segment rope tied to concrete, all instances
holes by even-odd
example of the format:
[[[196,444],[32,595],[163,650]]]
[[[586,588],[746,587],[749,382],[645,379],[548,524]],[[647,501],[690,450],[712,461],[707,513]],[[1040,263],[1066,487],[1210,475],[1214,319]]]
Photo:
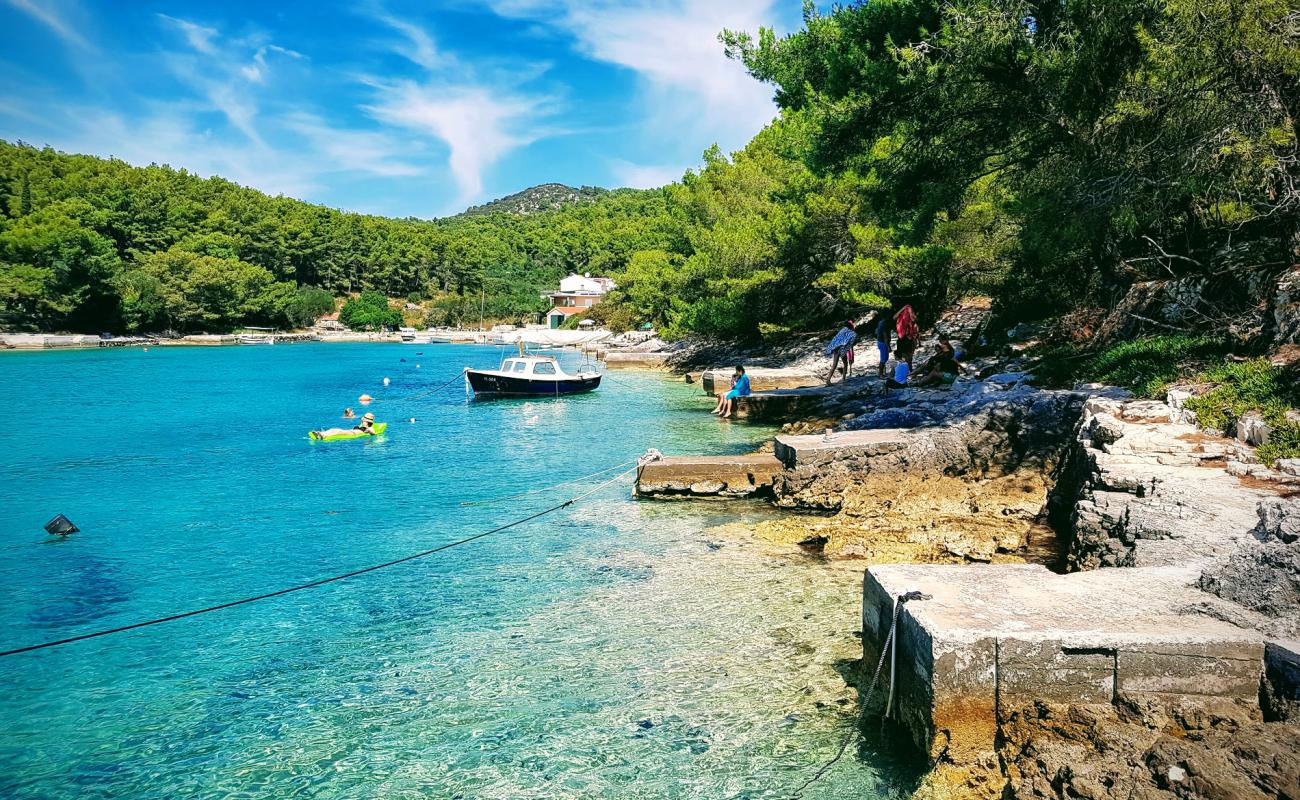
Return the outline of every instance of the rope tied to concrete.
[[[868,690],[862,701],[860,711],[855,724],[842,741],[836,754],[819,768],[816,773],[797,788],[792,795],[792,800],[799,798],[806,789],[825,775],[833,765],[842,759],[851,744],[859,735],[883,668],[886,656],[890,656],[890,684],[888,701],[882,723],[889,718],[892,707],[895,681],[894,677],[896,657],[896,634],[899,616],[904,603],[914,600],[927,600],[932,598],[918,591],[914,590],[895,597],[888,634],[881,648],[880,656]]]

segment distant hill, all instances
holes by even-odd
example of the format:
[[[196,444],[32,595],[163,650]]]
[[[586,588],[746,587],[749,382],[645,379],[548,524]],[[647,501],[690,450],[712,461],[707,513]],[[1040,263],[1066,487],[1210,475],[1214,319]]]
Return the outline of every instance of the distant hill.
[[[478,206],[471,206],[459,216],[472,216],[496,213],[526,215],[555,210],[569,206],[594,202],[604,196],[610,194],[610,190],[597,187],[585,186],[577,188],[557,183],[548,183],[529,188]]]

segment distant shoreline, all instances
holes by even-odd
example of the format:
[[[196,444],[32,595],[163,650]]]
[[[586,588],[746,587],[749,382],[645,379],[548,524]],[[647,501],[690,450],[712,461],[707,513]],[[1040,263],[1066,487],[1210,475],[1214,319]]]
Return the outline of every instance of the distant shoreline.
[[[34,351],[158,346],[163,347],[189,346],[193,347],[240,346],[239,334],[196,334],[173,338],[142,336],[125,336],[106,339],[93,335],[71,334],[0,334],[0,351]],[[274,334],[276,344],[290,344],[308,342],[361,342],[402,343],[399,334],[373,333],[339,333],[319,334],[307,332]]]

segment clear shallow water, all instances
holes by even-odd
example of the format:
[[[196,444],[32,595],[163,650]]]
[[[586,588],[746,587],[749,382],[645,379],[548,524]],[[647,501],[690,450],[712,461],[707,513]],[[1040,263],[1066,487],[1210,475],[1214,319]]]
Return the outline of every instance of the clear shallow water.
[[[437,556],[322,588],[134,632],[0,660],[0,795],[7,797],[576,797],[785,797],[831,755],[852,723],[852,696],[838,670],[857,655],[857,573],[708,529],[756,506],[633,503],[625,482],[559,513]],[[646,373],[617,373],[597,393],[559,400],[467,402],[460,386],[417,399],[468,364],[487,366],[500,359],[496,348],[354,344],[25,353],[0,356],[0,383],[19,412],[0,437],[0,650],[256,594],[418,551],[525,516],[577,491],[575,486],[509,503],[462,506],[616,465],[653,446],[673,453],[745,451],[771,431],[714,420],[699,389]],[[861,751],[837,764],[805,797],[883,797],[900,780],[884,757]],[[305,431],[334,424],[362,391],[378,398],[370,407],[391,429],[379,441],[311,443]],[[83,529],[65,541],[50,541],[39,526],[62,511]]]

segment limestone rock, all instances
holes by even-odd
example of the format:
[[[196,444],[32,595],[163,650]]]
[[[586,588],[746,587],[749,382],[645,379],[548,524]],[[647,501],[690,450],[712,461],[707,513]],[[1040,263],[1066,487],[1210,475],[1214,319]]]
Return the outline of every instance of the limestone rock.
[[[1006,764],[1008,783],[1005,798],[1095,798],[1237,800],[1294,797],[1300,792],[1300,726],[1261,722],[1245,709],[1230,703],[1181,703],[1168,707],[1125,700],[1117,707],[1106,705],[1052,705],[1039,703],[1008,713],[1000,752]]]
[[[1199,584],[1205,591],[1243,606],[1276,621],[1269,627],[1276,636],[1300,637],[1300,499],[1268,499],[1258,505],[1258,523],[1249,539],[1244,540],[1228,558],[1207,568],[1200,577]]]
[[[1300,265],[1295,265],[1278,281],[1273,300],[1273,309],[1274,341],[1280,343],[1300,344]]]
[[[1265,420],[1258,413],[1249,413],[1237,420],[1235,432],[1238,440],[1257,447],[1267,443],[1272,430]]]

